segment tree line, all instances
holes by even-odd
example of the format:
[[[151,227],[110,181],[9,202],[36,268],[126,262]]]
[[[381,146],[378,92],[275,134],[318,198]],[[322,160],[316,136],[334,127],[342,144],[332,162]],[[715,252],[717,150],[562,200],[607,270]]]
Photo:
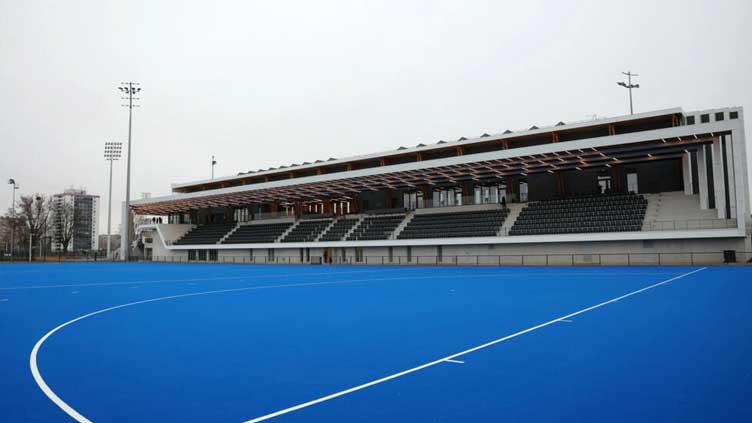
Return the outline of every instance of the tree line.
[[[0,248],[3,257],[8,257],[13,250],[15,256],[28,256],[30,247],[38,256],[52,251],[52,242],[60,245],[62,251],[67,251],[74,234],[74,228],[78,217],[72,203],[65,201],[61,198],[39,194],[22,195],[15,205],[15,209],[9,207],[4,215],[0,217]]]

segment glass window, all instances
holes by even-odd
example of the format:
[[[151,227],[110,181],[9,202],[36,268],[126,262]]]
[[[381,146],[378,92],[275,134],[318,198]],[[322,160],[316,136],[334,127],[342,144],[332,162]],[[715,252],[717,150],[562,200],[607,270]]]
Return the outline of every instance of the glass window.
[[[718,112],[716,113],[715,114],[715,121],[723,121],[724,119],[724,113],[722,112]]]
[[[737,111],[733,111],[729,113],[729,119],[738,119],[738,113]]]
[[[695,117],[693,116],[688,116],[687,115],[686,120],[687,125],[694,125],[695,123]]]
[[[709,121],[709,114],[704,114],[700,116],[701,122],[702,123],[708,123]]]

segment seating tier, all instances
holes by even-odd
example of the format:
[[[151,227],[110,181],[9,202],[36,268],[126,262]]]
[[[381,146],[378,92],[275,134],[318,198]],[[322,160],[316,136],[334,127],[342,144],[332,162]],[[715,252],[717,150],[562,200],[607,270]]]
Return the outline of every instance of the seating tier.
[[[267,243],[272,243],[284,233],[294,222],[284,222],[282,223],[256,224],[245,225],[238,227],[239,228],[224,240],[223,244]]]
[[[448,238],[465,237],[479,237],[496,236],[509,213],[507,208],[499,209],[462,212],[453,212],[430,214],[417,214],[398,235],[398,239]]]
[[[234,228],[235,223],[224,223],[222,224],[208,224],[196,227],[191,230],[173,243],[173,245],[197,245],[216,244],[223,237]]]
[[[522,210],[510,231],[510,235],[529,235],[637,231],[641,230],[647,206],[647,200],[642,196],[631,193],[614,193],[532,203]]]

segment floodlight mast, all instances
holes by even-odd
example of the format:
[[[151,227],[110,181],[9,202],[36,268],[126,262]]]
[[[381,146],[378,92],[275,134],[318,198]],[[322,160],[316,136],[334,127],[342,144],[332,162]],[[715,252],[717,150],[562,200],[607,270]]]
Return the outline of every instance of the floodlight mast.
[[[8,184],[12,185],[12,197],[11,220],[11,240],[10,247],[11,261],[15,260],[14,259],[15,229],[15,224],[16,224],[15,220],[16,216],[15,211],[15,192],[20,188],[14,178],[10,178],[8,181]]]
[[[632,84],[631,78],[634,76],[639,76],[639,74],[632,73],[631,71],[623,72],[621,73],[629,78],[627,83],[621,82],[617,82],[617,85],[621,86],[629,90],[629,94],[630,114],[634,114],[633,108],[633,104],[632,89],[634,88],[638,88],[641,86],[638,84]]]
[[[111,240],[112,236],[111,231],[111,217],[112,195],[112,182],[113,162],[119,159],[121,156],[122,142],[105,142],[105,147],[104,156],[105,160],[109,161],[109,184],[108,207],[107,230],[107,259],[111,259]]]
[[[212,155],[211,162],[211,178],[213,181],[214,177],[214,168],[217,163],[217,162],[214,155]]]
[[[129,111],[128,128],[127,158],[126,195],[125,203],[126,203],[124,232],[121,239],[121,254],[124,261],[129,261],[130,245],[129,237],[130,225],[130,183],[131,161],[132,115],[132,111],[134,107],[138,107],[138,105],[134,105],[134,100],[140,100],[140,97],[133,97],[142,90],[137,86],[141,84],[134,82],[124,82],[117,88],[126,96],[120,98],[129,102],[121,106],[127,107]]]

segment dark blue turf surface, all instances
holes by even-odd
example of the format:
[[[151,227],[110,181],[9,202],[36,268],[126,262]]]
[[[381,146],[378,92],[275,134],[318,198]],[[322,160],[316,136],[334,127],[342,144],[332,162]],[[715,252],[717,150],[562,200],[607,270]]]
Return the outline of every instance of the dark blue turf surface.
[[[424,364],[697,269],[688,267],[487,268],[127,264],[0,265],[0,422],[73,422],[43,394],[31,376],[28,355],[40,337],[63,322],[102,308],[158,297],[250,287],[257,288],[170,299],[121,308],[81,320],[52,335],[39,350],[38,365],[42,376],[58,396],[93,422],[242,422]],[[623,421],[752,421],[752,267],[711,267],[697,273],[560,322],[458,358],[466,364],[444,363],[269,420],[283,422],[298,422]]]

